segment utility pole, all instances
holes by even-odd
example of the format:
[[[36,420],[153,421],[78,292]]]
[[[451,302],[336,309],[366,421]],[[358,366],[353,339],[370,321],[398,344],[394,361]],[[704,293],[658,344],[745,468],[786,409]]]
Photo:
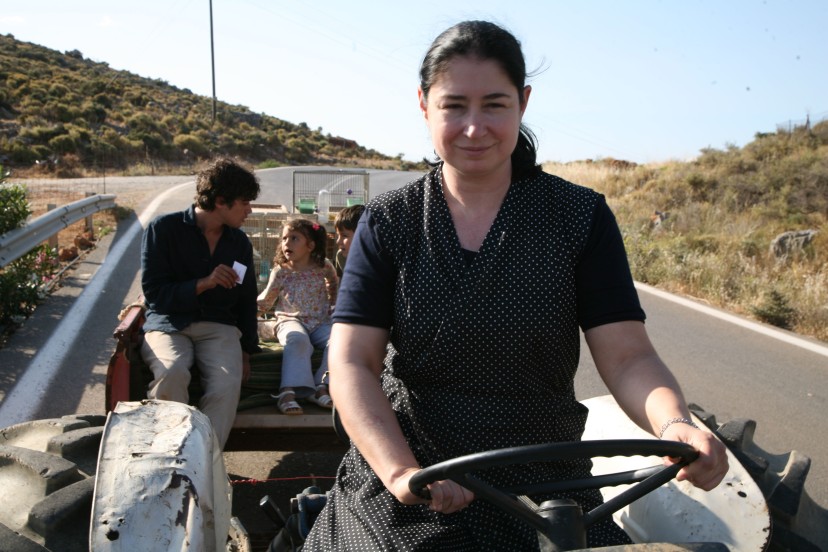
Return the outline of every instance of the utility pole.
[[[212,123],[215,123],[216,115],[216,96],[215,73],[214,45],[213,36],[213,23],[212,0],[209,0],[210,18],[210,31],[211,53],[212,77]]]

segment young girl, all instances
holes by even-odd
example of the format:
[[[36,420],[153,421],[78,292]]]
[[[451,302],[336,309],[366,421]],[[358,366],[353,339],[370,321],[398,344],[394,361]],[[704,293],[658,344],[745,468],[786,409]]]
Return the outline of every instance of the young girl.
[[[303,397],[324,408],[332,408],[333,404],[323,379],[327,370],[327,347],[331,329],[331,312],[336,300],[338,281],[334,267],[326,258],[327,233],[323,226],[305,219],[287,221],[283,227],[281,240],[267,286],[258,297],[259,316],[269,312],[276,316],[274,322],[259,322],[259,336],[264,339],[276,337],[284,347],[280,390],[277,395],[273,395],[281,412],[288,415],[300,415],[304,411],[295,399]],[[311,356],[315,347],[324,347],[322,362],[316,373],[312,373]]]

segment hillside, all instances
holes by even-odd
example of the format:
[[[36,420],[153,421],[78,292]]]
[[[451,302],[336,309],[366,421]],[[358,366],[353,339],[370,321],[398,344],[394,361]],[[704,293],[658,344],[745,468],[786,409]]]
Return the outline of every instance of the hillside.
[[[214,122],[212,98],[198,95],[165,82],[110,68],[107,63],[91,61],[76,50],[64,53],[15,39],[12,35],[0,35],[0,163],[22,175],[35,169],[58,176],[80,176],[91,171],[118,171],[179,172],[189,170],[201,160],[220,154],[236,156],[255,166],[323,164],[399,169],[411,169],[411,164],[366,148],[349,139],[310,129],[305,123],[294,124],[268,115],[251,112],[247,107],[217,102]]]
[[[614,212],[623,234],[634,279],[677,293],[692,296],[716,306],[828,342],[828,120],[770,133],[757,133],[753,141],[741,148],[705,149],[693,162],[670,162],[639,165],[613,160],[544,165],[547,171],[604,193]]]

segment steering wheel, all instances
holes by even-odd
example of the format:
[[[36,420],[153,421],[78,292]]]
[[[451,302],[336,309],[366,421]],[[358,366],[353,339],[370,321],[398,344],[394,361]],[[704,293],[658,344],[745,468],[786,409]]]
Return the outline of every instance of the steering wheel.
[[[426,485],[441,480],[451,480],[474,492],[476,497],[481,498],[525,521],[551,540],[556,536],[550,532],[549,516],[543,513],[556,505],[544,503],[539,507],[524,495],[582,490],[637,483],[613,498],[583,515],[581,527],[585,529],[597,521],[603,519],[674,478],[680,469],[696,459],[699,453],[691,446],[681,442],[641,439],[637,440],[601,440],[542,444],[508,448],[471,454],[442,462],[423,469],[414,475],[409,482],[411,492],[423,498],[430,498]],[[667,456],[679,459],[675,464],[562,481],[553,481],[499,489],[469,474],[484,469],[515,464],[584,458],[624,456],[639,456]]]

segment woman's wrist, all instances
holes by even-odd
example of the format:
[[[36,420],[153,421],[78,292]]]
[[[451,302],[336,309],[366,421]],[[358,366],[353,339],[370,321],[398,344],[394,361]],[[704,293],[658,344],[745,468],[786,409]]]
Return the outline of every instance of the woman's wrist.
[[[660,439],[662,439],[665,432],[673,425],[679,423],[689,425],[694,428],[699,429],[698,425],[695,424],[690,418],[684,417],[673,417],[663,423],[660,429],[658,437]]]

